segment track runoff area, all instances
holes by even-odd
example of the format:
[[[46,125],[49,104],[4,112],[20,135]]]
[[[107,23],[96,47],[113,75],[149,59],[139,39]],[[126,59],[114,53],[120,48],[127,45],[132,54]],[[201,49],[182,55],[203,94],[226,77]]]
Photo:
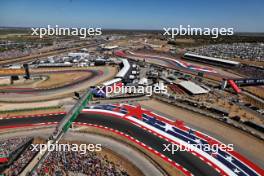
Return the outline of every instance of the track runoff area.
[[[185,175],[216,175],[259,176],[264,175],[264,170],[235,151],[220,141],[199,131],[185,125],[184,122],[178,120],[174,121],[150,111],[137,106],[126,104],[108,104],[104,105],[97,105],[85,107],[73,123],[77,126],[91,126],[115,133],[138,145],[139,147],[143,147],[178,169]],[[2,123],[0,125],[0,129],[17,128],[26,126],[31,127],[53,125],[57,125],[63,118],[65,116],[63,112],[56,114],[45,114],[33,116],[26,116],[10,117],[7,119],[2,119]],[[42,118],[44,117],[51,117],[49,118]]]

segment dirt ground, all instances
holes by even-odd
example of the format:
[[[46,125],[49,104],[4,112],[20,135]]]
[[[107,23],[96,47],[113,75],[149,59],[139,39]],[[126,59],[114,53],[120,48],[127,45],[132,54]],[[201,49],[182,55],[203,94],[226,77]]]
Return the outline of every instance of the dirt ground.
[[[21,115],[23,116],[37,114],[47,114],[60,112],[64,112],[64,109],[62,108],[53,108],[55,109],[51,108],[53,109],[41,110],[27,111],[13,112],[2,114],[0,114],[0,118],[6,118],[15,116],[19,116]]]
[[[140,104],[145,106],[150,109],[154,109],[159,112],[165,115],[169,118],[183,120],[186,124],[198,129],[201,131],[206,133],[225,143],[229,143],[234,144],[234,149],[243,155],[247,157],[252,161],[262,165],[263,168],[264,162],[264,149],[263,151],[264,145],[264,141],[261,140],[247,133],[223,123],[209,117],[206,117],[196,113],[191,112],[181,108],[156,100],[151,100],[141,101]]]
[[[49,79],[34,85],[35,88],[48,88],[56,86],[62,86],[66,84],[67,83],[73,82],[77,80],[85,77],[89,77],[91,74],[92,73],[82,72],[77,72],[79,73],[73,72],[75,73],[61,73],[51,74],[47,74],[49,77]]]
[[[250,87],[245,87],[244,89],[257,96],[261,98],[264,98],[264,86],[255,87],[253,86],[248,86]]]
[[[114,152],[108,149],[104,148],[100,153],[104,156],[106,155],[109,160],[115,163],[119,166],[125,170],[130,174],[128,175],[134,176],[132,175],[137,176],[143,175],[141,171],[130,162],[126,159]]]
[[[66,99],[60,100],[56,100],[41,102],[24,103],[0,103],[0,110],[5,110],[20,109],[35,108],[47,107],[52,106],[58,106],[62,103],[66,101],[72,101],[71,97]]]

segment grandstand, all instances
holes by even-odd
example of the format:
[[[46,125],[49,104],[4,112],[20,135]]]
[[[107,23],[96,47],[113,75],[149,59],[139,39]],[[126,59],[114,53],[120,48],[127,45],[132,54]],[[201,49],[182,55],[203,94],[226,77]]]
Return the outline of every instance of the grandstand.
[[[129,175],[126,170],[125,170],[120,166],[117,164],[113,162],[105,155],[99,153],[88,151],[84,153],[86,154],[80,154],[79,152],[73,151],[69,151],[65,152],[61,151],[60,152],[54,151],[50,153],[50,154],[45,161],[41,168],[41,169],[36,171],[35,175],[90,175],[94,175],[119,176],[127,176]]]
[[[193,61],[200,62],[212,65],[220,66],[225,67],[237,67],[241,64],[239,62],[227,60],[222,59],[218,58],[211,57],[205,56],[189,53],[185,53],[183,56],[184,59],[192,60]]]
[[[106,87],[109,88],[109,87],[118,86],[123,86],[123,83],[127,83],[129,79],[130,74],[132,70],[132,68],[130,64],[127,59],[122,59],[122,69],[116,74],[115,78],[105,82],[101,84],[104,88],[103,89],[104,92],[106,92]],[[107,95],[101,91],[100,92],[98,88],[95,88],[91,89],[92,94],[97,97],[106,97]]]
[[[200,86],[190,81],[182,81],[178,84],[189,93],[193,95],[204,94],[208,93],[210,91],[206,90]]]
[[[239,86],[255,86],[264,85],[264,78],[241,78],[239,79],[234,79],[233,81]]]
[[[116,78],[111,80],[110,80],[103,83],[102,85],[105,86],[110,86],[114,84],[118,84],[122,82],[122,79],[120,78]]]
[[[20,174],[30,161],[32,160],[36,153],[36,151],[31,151],[31,145],[29,145],[33,142],[33,138],[27,137],[15,137],[17,138],[13,138],[0,141],[0,145],[2,154],[2,161],[4,156],[6,158],[4,162],[1,162],[0,163],[0,174],[4,174],[6,176],[11,176],[20,175]]]
[[[36,65],[36,68],[49,67],[71,67],[74,65],[71,63],[66,63],[68,62],[64,63],[44,63]]]
[[[68,56],[73,57],[89,57],[90,56],[89,53],[69,53]]]
[[[179,87],[178,85],[174,84],[169,84],[168,87],[176,94],[182,95],[186,94],[184,90]]]
[[[46,159],[43,164],[40,168],[33,172],[34,175],[40,175],[38,176],[47,175],[106,175],[127,176],[129,175],[127,171],[117,163],[112,160],[105,154],[99,152],[91,151],[87,150],[85,153],[81,153],[81,151],[52,151]],[[13,138],[0,141],[0,143],[4,150],[10,155],[16,151],[23,146],[23,147],[15,157],[6,164],[0,167],[0,175],[11,176],[24,175],[24,170],[37,154],[37,150],[32,150],[32,146],[30,144],[35,143],[32,141],[38,142],[43,139],[35,139],[27,137],[23,138],[19,137],[17,138]]]
[[[126,81],[128,79],[129,75],[132,70],[132,68],[130,64],[127,59],[122,59],[122,63],[123,67],[122,68],[117,74],[115,77],[116,78],[120,78],[124,81]]]

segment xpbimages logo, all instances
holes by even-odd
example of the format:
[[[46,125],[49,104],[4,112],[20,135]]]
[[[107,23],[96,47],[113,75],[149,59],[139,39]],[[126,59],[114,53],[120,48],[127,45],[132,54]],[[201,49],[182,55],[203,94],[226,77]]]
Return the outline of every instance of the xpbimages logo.
[[[31,35],[40,36],[38,37],[43,38],[43,36],[80,36],[82,39],[87,37],[88,36],[93,36],[102,35],[102,29],[100,28],[74,28],[60,27],[57,25],[54,26],[56,27],[52,27],[49,25],[48,24],[47,28],[31,28],[32,32]]]
[[[153,93],[158,94],[163,93],[167,93],[167,86],[165,85],[159,86],[161,85],[147,86],[140,86],[142,85],[134,86],[124,86],[123,84],[121,85],[114,83],[116,84],[114,84],[110,86],[97,86],[97,94],[102,94],[108,96],[109,96],[112,94],[144,94],[147,96],[152,96]]]
[[[180,27],[176,27],[170,28],[172,27],[164,28],[163,27],[164,32],[163,35],[168,36],[169,36],[173,39],[177,36],[188,36],[199,35],[210,36],[213,38],[218,38],[220,34],[220,36],[227,36],[234,35],[234,29],[232,28],[227,28],[223,27],[219,28],[211,28],[191,27],[191,25],[187,25],[185,28],[183,25],[178,26]]]
[[[172,153],[173,154],[180,151],[180,152],[187,151],[189,152],[203,150],[201,151],[208,152],[212,152],[210,153],[215,154],[219,153],[219,150],[234,151],[234,145],[232,144],[224,145],[226,144],[217,145],[219,144],[212,144],[212,145],[200,143],[196,144],[191,144],[189,143],[185,145],[179,144],[172,144],[168,143],[170,144],[163,144],[163,151],[167,151]]]
[[[97,152],[102,151],[102,145],[100,144],[80,144],[70,143],[72,144],[66,143],[68,144],[61,143],[55,142],[57,143],[52,143],[48,142],[47,144],[31,144],[31,151],[36,151],[42,153],[43,153],[46,151],[52,152],[53,151],[58,151],[56,152],[65,151],[63,152],[71,151],[80,152],[80,154],[84,154],[88,151],[95,151]]]

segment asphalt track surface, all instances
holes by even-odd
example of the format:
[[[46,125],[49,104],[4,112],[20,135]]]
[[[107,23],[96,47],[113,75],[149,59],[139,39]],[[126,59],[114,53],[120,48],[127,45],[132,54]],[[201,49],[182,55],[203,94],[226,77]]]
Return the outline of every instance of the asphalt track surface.
[[[211,176],[213,175],[216,176],[220,174],[217,171],[205,163],[197,157],[188,152],[182,151],[178,151],[173,154],[168,151],[163,151],[165,147],[162,145],[170,143],[156,136],[125,120],[108,115],[101,115],[90,112],[88,113],[86,112],[79,115],[75,121],[76,122],[88,123],[100,125],[115,129],[125,133],[132,136],[136,139],[142,142],[156,150],[162,154],[168,157],[182,166],[188,170],[193,174],[199,176]],[[57,115],[55,116],[29,117],[25,118],[7,119],[1,119],[0,127],[7,126],[19,126],[25,124],[36,124],[50,122],[59,122],[65,115]]]
[[[130,53],[127,54],[123,57],[125,57],[129,59],[136,60],[139,58],[144,59],[146,59],[146,62],[150,62],[149,63],[158,65],[178,70],[184,72],[188,74],[193,74],[197,75],[199,72],[203,72],[204,74],[204,76],[211,76],[219,78],[224,78],[229,79],[227,78],[233,79],[233,76],[228,76],[222,73],[215,73],[211,72],[203,71],[187,68],[186,68],[182,66],[176,62],[177,61],[185,62],[186,61],[182,61],[182,59],[175,59],[175,61],[172,60],[169,60],[164,58],[165,56],[154,55],[135,53],[134,54]],[[186,62],[187,63],[194,66],[201,67],[199,66],[190,62]],[[211,65],[207,66],[206,65],[202,67],[214,68]],[[169,58],[168,56],[167,58]]]

